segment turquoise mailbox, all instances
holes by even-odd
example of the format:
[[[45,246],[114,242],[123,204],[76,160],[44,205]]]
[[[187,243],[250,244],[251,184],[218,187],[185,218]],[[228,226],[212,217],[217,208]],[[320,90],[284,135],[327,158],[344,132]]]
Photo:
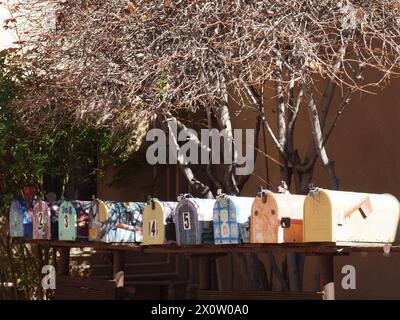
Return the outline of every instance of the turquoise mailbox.
[[[63,201],[59,207],[58,220],[59,240],[71,241],[75,241],[77,236],[76,219],[77,215],[75,207],[71,201]]]

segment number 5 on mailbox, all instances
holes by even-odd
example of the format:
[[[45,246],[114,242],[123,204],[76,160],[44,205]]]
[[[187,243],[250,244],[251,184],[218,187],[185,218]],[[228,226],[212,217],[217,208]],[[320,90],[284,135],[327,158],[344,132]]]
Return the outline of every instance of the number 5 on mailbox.
[[[190,214],[189,212],[183,212],[183,224],[184,230],[189,230],[191,229]]]

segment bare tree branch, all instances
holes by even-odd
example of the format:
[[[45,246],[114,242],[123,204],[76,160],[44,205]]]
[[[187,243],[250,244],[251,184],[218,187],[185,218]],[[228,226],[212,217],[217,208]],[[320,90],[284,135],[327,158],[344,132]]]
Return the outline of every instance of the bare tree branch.
[[[187,181],[191,187],[195,192],[195,194],[198,194],[205,198],[213,198],[213,195],[209,187],[202,183],[202,182],[195,178],[193,172],[188,165],[184,164],[184,162],[178,157],[178,164],[180,169],[184,175]],[[172,126],[173,122],[177,123],[178,122],[176,118],[171,116],[166,115],[164,118],[166,124],[163,124],[165,131],[169,131],[172,138],[171,141],[173,143],[176,150],[179,150],[178,137],[176,136]]]
[[[325,148],[323,145],[323,136],[317,108],[313,93],[309,86],[309,83],[304,83],[304,90],[308,100],[308,107],[311,124],[312,124],[314,141],[315,141],[315,146],[322,163],[328,174],[330,181],[330,188],[336,190],[339,188],[339,180],[336,175],[334,166],[334,162],[328,158]]]
[[[287,154],[283,147],[279,142],[272,130],[262,110],[261,101],[260,97],[257,94],[254,89],[248,86],[245,86],[244,89],[250,100],[255,107],[258,114],[261,118],[262,121],[265,128],[272,138],[276,146],[280,152],[280,153],[284,155],[285,159],[287,156]]]

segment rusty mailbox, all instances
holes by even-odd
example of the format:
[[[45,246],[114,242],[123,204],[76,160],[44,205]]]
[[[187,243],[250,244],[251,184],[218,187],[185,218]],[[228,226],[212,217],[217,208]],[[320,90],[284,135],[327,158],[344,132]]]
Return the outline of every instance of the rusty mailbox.
[[[251,228],[251,243],[272,243],[295,242],[303,242],[303,207],[305,196],[301,195],[274,193],[268,190],[261,190],[257,195],[252,205]]]

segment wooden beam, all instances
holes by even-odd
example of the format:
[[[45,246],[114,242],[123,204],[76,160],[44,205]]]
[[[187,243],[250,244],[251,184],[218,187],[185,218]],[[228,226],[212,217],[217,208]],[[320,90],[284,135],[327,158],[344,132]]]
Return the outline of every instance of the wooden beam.
[[[331,254],[320,255],[320,288],[321,290],[324,294],[324,300],[335,300],[334,279],[334,256]]]
[[[199,290],[207,290],[211,289],[211,273],[210,262],[209,257],[205,256],[199,256],[198,258],[197,256],[199,268]]]
[[[49,247],[53,246],[61,248],[65,247],[70,248],[91,248],[99,250],[122,251],[131,251],[139,253],[172,253],[194,255],[240,253],[263,252],[286,253],[294,252],[303,253],[310,255],[333,254],[338,255],[345,255],[354,252],[371,252],[384,253],[384,247],[388,245],[383,243],[348,243],[344,244],[326,243],[291,243],[269,244],[238,244],[216,245],[210,244],[186,246],[178,246],[174,244],[146,246],[147,245],[139,245],[131,243],[117,244],[98,242],[78,242],[51,240],[37,240],[21,238],[14,240],[40,245],[44,247]],[[400,244],[390,245],[390,252],[400,252]]]

